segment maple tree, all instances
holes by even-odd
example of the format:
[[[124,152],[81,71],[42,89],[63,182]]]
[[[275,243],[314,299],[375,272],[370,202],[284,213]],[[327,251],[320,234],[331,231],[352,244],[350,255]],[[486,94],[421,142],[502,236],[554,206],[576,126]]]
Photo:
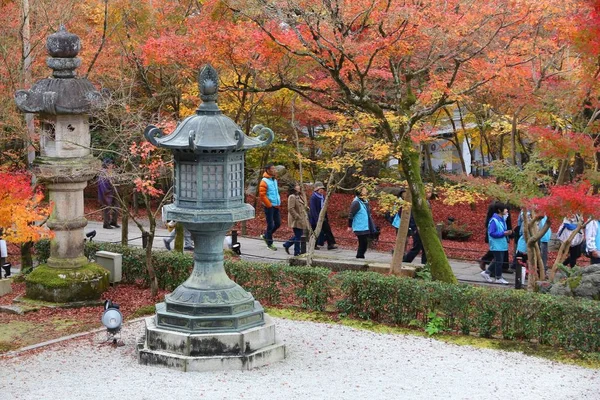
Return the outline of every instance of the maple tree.
[[[422,146],[458,103],[466,108],[464,119],[478,122],[473,132],[454,126],[454,146],[468,135],[469,149],[486,146],[495,158],[515,161],[517,151],[527,154],[526,161],[536,157],[526,143],[534,143],[547,167],[561,162],[561,170],[578,157],[586,162],[598,156],[589,140],[598,140],[594,134],[598,112],[598,44],[594,39],[599,27],[598,1],[500,1],[483,3],[464,0],[407,2],[393,1],[341,1],[241,0],[196,2],[101,0],[78,2],[60,0],[55,7],[45,0],[31,4],[32,75],[45,75],[42,41],[62,21],[83,40],[81,72],[127,103],[122,114],[92,130],[96,148],[128,155],[131,144],[136,142],[134,132],[149,123],[173,122],[192,113],[197,105],[196,75],[198,66],[209,61],[221,72],[220,107],[248,133],[257,121],[272,128],[279,138],[271,150],[248,153],[249,170],[265,165],[265,157],[297,169],[302,159],[306,169],[291,174],[315,180],[332,170],[320,162],[318,154],[332,154],[338,140],[330,134],[339,118],[362,113],[373,119],[373,129],[352,131],[358,141],[383,140],[395,158],[410,190],[416,220],[436,279],[453,281],[426,202],[420,168]],[[23,123],[12,109],[12,93],[22,85],[17,72],[24,60],[8,56],[21,52],[18,21],[10,16],[19,12],[20,2],[9,1],[0,3],[1,34],[8,39],[0,45],[0,128],[5,134],[23,132]],[[129,129],[128,141],[120,143],[117,130],[103,128],[110,125]],[[21,155],[16,149],[3,152],[4,159],[18,160]],[[289,125],[291,102],[295,102],[295,126]],[[290,145],[299,131],[298,150]],[[129,115],[139,115],[140,123],[129,120]]]
[[[172,176],[171,152],[155,148],[140,135],[148,125],[142,108],[133,113],[127,96],[121,97],[122,93],[115,92],[110,100],[105,102],[105,106],[93,112],[94,130],[104,135],[106,140],[96,143],[98,151],[102,151],[104,156],[115,160],[114,167],[110,168],[106,176],[116,188],[116,197],[120,205],[123,218],[122,227],[122,243],[128,244],[128,224],[129,218],[136,224],[146,239],[146,266],[151,284],[152,293],[156,295],[158,288],[156,277],[152,263],[152,251],[157,223],[157,218],[164,204],[170,200],[172,187],[169,183]],[[131,196],[137,207],[137,201],[143,205],[145,220],[141,220],[129,206],[132,201]],[[158,124],[168,132],[175,128],[175,122],[169,119],[164,119]]]
[[[419,165],[419,153],[410,134],[419,130],[420,122],[444,106],[451,104],[500,76],[500,72],[509,69],[532,56],[520,43],[547,19],[554,19],[572,7],[571,3],[547,2],[543,3],[499,1],[476,6],[470,1],[432,2],[357,2],[228,1],[227,5],[232,14],[243,16],[254,22],[257,28],[245,40],[254,40],[251,48],[257,55],[247,63],[255,67],[260,63],[266,80],[250,85],[242,85],[244,90],[270,90],[286,88],[327,109],[341,111],[355,109],[371,114],[379,123],[378,135],[393,145],[414,200],[413,211],[432,264],[433,278],[454,282],[452,274],[436,234],[425,198]],[[294,68],[286,68],[290,59],[294,60]],[[268,42],[259,48],[258,41]]]
[[[52,233],[47,227],[40,224],[47,220],[52,210],[52,206],[43,203],[44,196],[39,188],[32,188],[31,183],[31,177],[28,173],[22,172],[0,172],[0,181],[2,181],[2,185],[0,185],[0,227],[2,230],[2,236],[6,241],[19,244],[29,242],[34,242],[42,238],[52,237]]]
[[[575,185],[570,185],[554,186],[550,188],[549,196],[539,197],[530,199],[527,203],[528,208],[536,210],[539,214],[546,215],[551,219],[557,221],[561,221],[564,216],[578,215],[582,217],[578,223],[576,228],[567,240],[561,244],[554,264],[550,274],[551,281],[556,271],[565,259],[571,242],[578,232],[582,231],[589,222],[600,217],[600,198],[592,193],[590,182],[583,181]],[[531,242],[537,241],[541,235],[534,229],[529,232],[532,235]]]

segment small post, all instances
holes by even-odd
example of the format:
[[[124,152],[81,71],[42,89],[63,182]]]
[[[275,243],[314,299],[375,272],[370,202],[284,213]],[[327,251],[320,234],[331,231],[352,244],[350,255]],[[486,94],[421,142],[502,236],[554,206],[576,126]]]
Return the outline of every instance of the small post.
[[[517,259],[515,273],[515,289],[522,289],[522,266],[521,262],[522,260],[519,256]]]
[[[300,248],[301,246],[300,254],[305,254],[306,252],[306,239],[307,239],[305,234],[303,233],[300,240]]]
[[[232,230],[231,232],[232,246],[233,246],[238,243],[238,234],[237,230]]]
[[[148,239],[149,233],[147,232],[143,232],[142,235],[142,246],[144,250],[146,248],[148,243]]]
[[[442,230],[443,224],[441,223],[437,223],[436,225],[436,229],[439,239],[442,240]]]

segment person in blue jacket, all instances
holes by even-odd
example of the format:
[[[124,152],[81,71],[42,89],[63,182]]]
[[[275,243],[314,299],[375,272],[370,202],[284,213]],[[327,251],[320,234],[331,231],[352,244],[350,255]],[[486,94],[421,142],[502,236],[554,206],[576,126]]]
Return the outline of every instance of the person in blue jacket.
[[[281,224],[280,208],[281,202],[279,191],[278,182],[276,178],[277,170],[274,164],[270,163],[265,166],[265,171],[259,186],[259,197],[264,207],[265,216],[267,225],[265,233],[260,235],[270,250],[277,250],[276,246],[273,243],[273,234],[277,231]]]
[[[368,245],[368,239],[370,235],[374,230],[374,224],[372,218],[368,200],[368,191],[366,187],[359,187],[355,192],[356,196],[351,204],[348,220],[348,231],[352,230],[358,239],[358,246],[356,258],[363,259],[364,260]]]
[[[492,252],[494,259],[486,271],[482,271],[481,274],[485,281],[492,283],[505,284],[509,284],[502,276],[502,268],[504,261],[505,254],[508,250],[508,237],[512,234],[511,230],[507,229],[506,220],[508,217],[508,207],[502,203],[496,203],[494,209],[494,213],[489,222],[487,232],[490,251]],[[491,275],[495,275],[495,279],[491,279]]]

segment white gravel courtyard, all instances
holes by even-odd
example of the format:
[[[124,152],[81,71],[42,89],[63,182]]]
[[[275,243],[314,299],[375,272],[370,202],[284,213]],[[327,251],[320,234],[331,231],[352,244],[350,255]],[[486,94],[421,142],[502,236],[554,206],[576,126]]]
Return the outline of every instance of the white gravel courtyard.
[[[104,344],[105,333],[92,334],[0,360],[0,399],[46,400],[87,399],[267,399],[271,400],[316,399],[544,399],[600,399],[600,371],[556,363],[520,354],[448,344],[427,338],[399,335],[381,334],[335,325],[295,321],[275,318],[278,336],[287,346],[286,361],[251,371],[235,372],[184,373],[164,368],[138,365],[135,350],[136,338],[143,333],[143,321],[126,324],[123,329],[124,346],[117,348]]]

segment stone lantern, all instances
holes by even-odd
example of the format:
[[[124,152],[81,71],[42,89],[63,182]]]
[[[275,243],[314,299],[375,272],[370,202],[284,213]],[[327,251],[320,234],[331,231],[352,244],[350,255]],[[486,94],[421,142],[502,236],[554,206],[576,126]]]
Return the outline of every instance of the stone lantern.
[[[40,124],[40,155],[34,162],[34,173],[39,181],[46,184],[54,209],[46,225],[55,233],[47,265],[38,266],[26,279],[26,297],[54,302],[72,302],[97,299],[108,286],[108,277],[105,271],[94,264],[89,264],[84,254],[84,228],[87,224],[84,214],[84,202],[83,191],[87,184],[100,168],[99,161],[91,155],[88,114],[94,104],[100,101],[100,94],[86,78],[76,78],[75,70],[82,62],[77,56],[81,48],[79,37],[66,31],[62,25],[59,31],[49,36],[46,45],[48,53],[47,64],[53,71],[52,76],[37,82],[28,90],[18,90],[15,95],[16,106],[23,112],[37,114]]]
[[[182,121],[171,135],[164,136],[155,126],[149,126],[143,134],[155,146],[169,149],[173,152],[175,168],[174,187],[174,203],[164,206],[163,211],[164,219],[180,222],[190,231],[194,241],[194,266],[190,278],[165,297],[165,301],[156,305],[156,315],[146,319],[146,331],[139,348],[139,362],[145,364],[158,364],[185,371],[223,369],[248,369],[284,359],[286,347],[275,339],[275,326],[258,301],[226,275],[223,263],[223,239],[235,222],[254,218],[254,208],[244,202],[244,156],[248,149],[265,146],[273,140],[273,131],[260,125],[253,129],[261,135],[257,138],[247,137],[234,122],[222,113],[216,103],[219,79],[215,69],[208,64],[199,73],[199,89],[202,102],[195,114]]]

